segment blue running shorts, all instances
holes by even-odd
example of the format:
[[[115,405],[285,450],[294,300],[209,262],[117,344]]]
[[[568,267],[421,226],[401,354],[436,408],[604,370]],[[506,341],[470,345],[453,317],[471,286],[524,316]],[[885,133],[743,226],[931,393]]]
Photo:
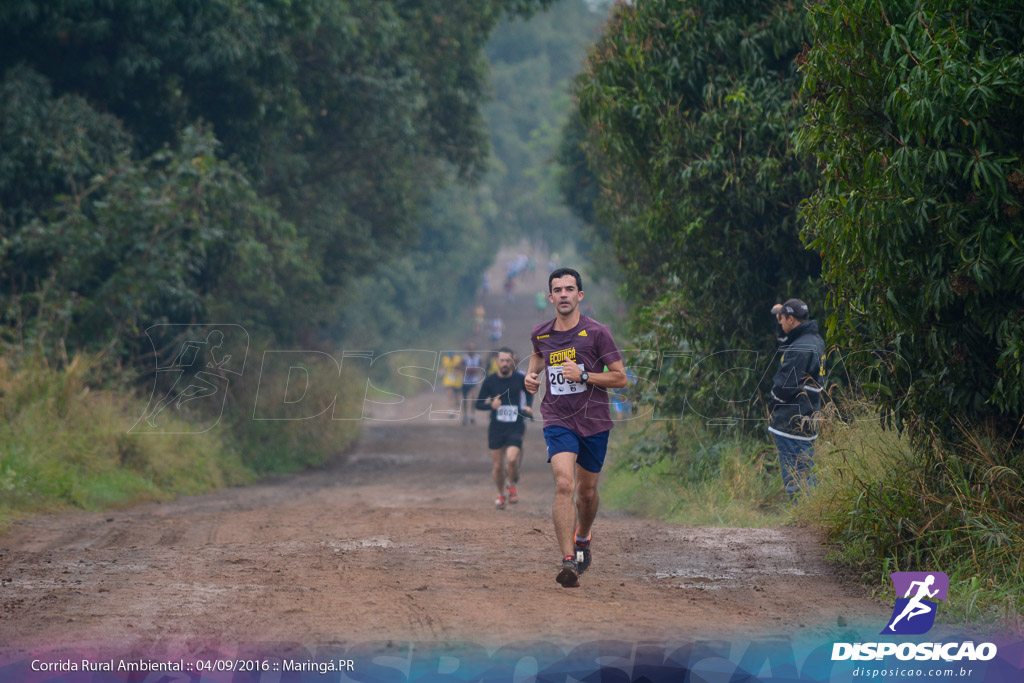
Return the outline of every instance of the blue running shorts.
[[[554,454],[565,452],[571,452],[577,454],[576,462],[584,469],[593,473],[599,473],[603,466],[610,432],[607,430],[588,437],[581,437],[570,429],[560,426],[543,427],[544,437],[547,445],[548,463]]]

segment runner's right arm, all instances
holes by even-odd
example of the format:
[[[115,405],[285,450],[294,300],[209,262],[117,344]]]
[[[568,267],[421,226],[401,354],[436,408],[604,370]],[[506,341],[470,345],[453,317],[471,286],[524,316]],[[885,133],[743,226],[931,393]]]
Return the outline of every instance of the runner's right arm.
[[[525,389],[531,394],[536,393],[539,389],[540,385],[539,374],[544,368],[544,361],[543,357],[538,351],[534,350],[530,357],[528,369],[524,381]]]
[[[488,411],[492,410],[491,400],[498,394],[494,388],[494,383],[489,375],[481,385],[478,395],[477,402],[477,410]]]

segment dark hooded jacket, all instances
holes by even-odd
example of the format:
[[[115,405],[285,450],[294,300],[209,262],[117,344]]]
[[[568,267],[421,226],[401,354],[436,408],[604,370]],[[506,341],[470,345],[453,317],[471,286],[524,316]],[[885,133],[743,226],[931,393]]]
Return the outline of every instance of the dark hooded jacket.
[[[785,343],[780,346],[782,356],[779,368],[774,377],[768,406],[770,414],[769,431],[787,437],[803,440],[816,439],[821,407],[821,396],[824,380],[824,369],[823,365],[824,343],[815,320],[809,320],[790,331]]]

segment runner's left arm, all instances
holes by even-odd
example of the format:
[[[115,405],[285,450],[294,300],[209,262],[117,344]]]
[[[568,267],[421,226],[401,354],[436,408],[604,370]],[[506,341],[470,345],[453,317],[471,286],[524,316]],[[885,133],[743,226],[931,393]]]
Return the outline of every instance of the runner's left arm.
[[[607,364],[607,369],[603,372],[588,372],[588,384],[605,388],[621,388],[626,386],[628,382],[622,360],[617,360]],[[573,361],[566,361],[563,365],[563,374],[566,379],[575,382],[581,382],[582,372],[578,364]]]
[[[597,357],[593,368],[605,366],[604,372],[588,371],[588,384],[607,389],[622,388],[628,385],[628,379],[624,367],[621,354],[617,348],[611,335],[607,329],[602,326],[595,331],[594,348]],[[582,370],[574,361],[567,361],[563,366],[563,375],[567,379],[574,382],[582,382]]]

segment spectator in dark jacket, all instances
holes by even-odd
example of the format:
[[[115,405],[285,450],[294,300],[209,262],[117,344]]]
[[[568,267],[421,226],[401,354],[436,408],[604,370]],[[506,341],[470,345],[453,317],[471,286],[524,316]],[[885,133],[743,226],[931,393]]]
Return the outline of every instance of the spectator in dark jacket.
[[[774,377],[769,402],[769,431],[773,434],[779,456],[784,486],[791,500],[795,499],[803,486],[815,484],[811,470],[813,463],[813,448],[820,416],[824,371],[823,365],[824,343],[815,320],[808,320],[808,306],[800,299],[790,299],[772,309],[784,337],[780,347],[781,357],[780,366]]]

